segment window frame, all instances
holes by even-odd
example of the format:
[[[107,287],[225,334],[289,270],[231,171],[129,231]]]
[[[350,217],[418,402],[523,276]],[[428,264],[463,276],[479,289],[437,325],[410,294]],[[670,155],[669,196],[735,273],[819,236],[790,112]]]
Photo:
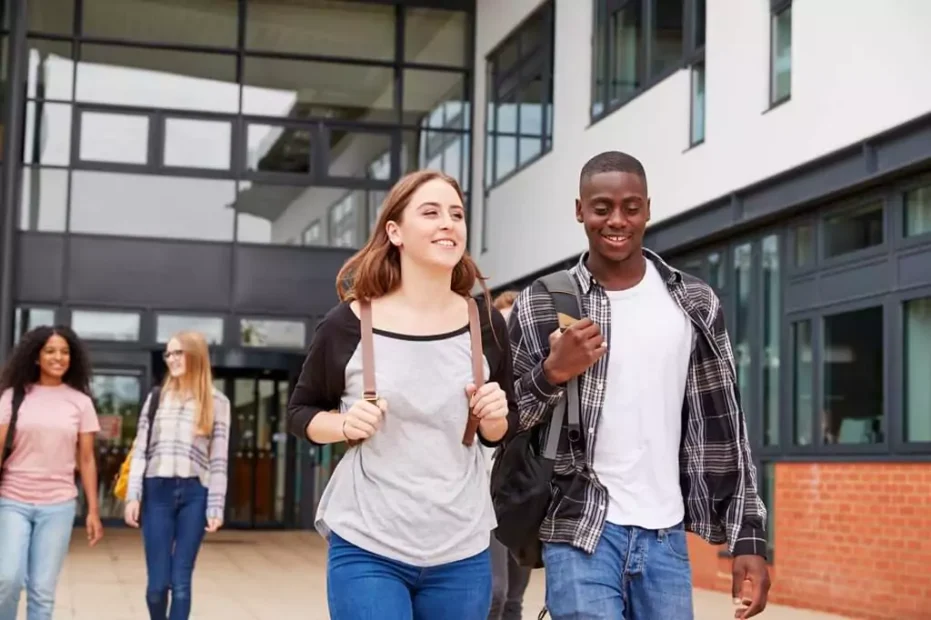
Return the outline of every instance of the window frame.
[[[484,173],[484,184],[486,191],[502,184],[549,153],[553,146],[554,87],[555,41],[555,0],[546,1],[529,15],[503,39],[486,57],[486,108],[484,142],[485,152]],[[522,131],[521,112],[524,103],[521,93],[532,86],[539,75],[541,79],[540,123],[539,134],[531,134]],[[515,140],[514,167],[498,176],[497,172],[498,156],[498,141],[501,137]],[[498,108],[505,98],[515,96],[514,104],[516,112],[513,131],[498,131]],[[540,150],[528,159],[521,161],[521,144],[522,140],[540,140]],[[529,50],[523,50],[525,35],[541,24],[543,39]],[[499,74],[500,58],[513,46],[516,50],[516,56],[511,66]]]
[[[889,370],[892,411],[899,412],[893,418],[894,423],[890,423],[889,433],[892,440],[891,445],[895,451],[908,455],[931,455],[931,441],[908,441],[905,435],[907,413],[905,409],[906,402],[905,393],[907,373],[906,363],[905,328],[906,315],[905,306],[907,302],[931,298],[931,286],[924,286],[900,292],[891,296],[889,302],[892,314],[891,337],[886,350],[892,366]]]
[[[890,209],[893,213],[892,225],[894,226],[895,238],[898,243],[906,247],[914,245],[924,245],[931,241],[931,228],[924,232],[907,235],[907,220],[908,216],[906,199],[906,195],[912,191],[925,188],[931,189],[931,174],[926,174],[910,179],[896,187],[889,201]]]
[[[682,52],[677,62],[656,74],[652,74],[653,41],[652,36],[655,19],[654,0],[594,0],[593,7],[592,40],[592,69],[589,112],[591,125],[602,120],[677,72],[683,69],[691,69],[692,65],[704,62],[706,43],[699,46],[696,36],[696,4],[702,0],[682,0]],[[627,95],[612,103],[609,87],[613,70],[612,51],[614,38],[611,26],[611,16],[635,3],[640,3],[641,27],[637,67],[639,86]],[[599,46],[605,50],[604,64],[599,67],[598,57]],[[600,101],[598,97],[598,80],[604,85]],[[597,103],[600,108],[595,112]]]
[[[792,47],[791,42],[789,47],[790,63],[790,82],[788,92],[785,96],[775,99],[776,57],[775,49],[776,35],[776,20],[782,13],[793,10],[792,0],[770,0],[769,25],[769,48],[768,103],[767,110],[777,107],[791,100],[792,90],[791,78],[792,74]],[[790,15],[790,34],[793,29],[794,15]]]

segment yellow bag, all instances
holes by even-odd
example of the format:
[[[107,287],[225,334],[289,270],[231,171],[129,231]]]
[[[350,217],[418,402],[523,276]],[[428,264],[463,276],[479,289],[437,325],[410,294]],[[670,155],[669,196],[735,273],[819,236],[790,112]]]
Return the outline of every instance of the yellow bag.
[[[135,439],[114,481],[113,490],[113,494],[118,500],[125,501],[128,490],[128,480],[130,472],[130,467],[136,443]],[[148,422],[147,435],[147,445],[151,445],[154,422],[155,415],[160,404],[161,386],[157,385],[152,388],[149,394],[147,401],[149,404],[147,410],[143,404],[144,411],[140,411],[140,416],[143,414],[147,415]]]
[[[119,472],[114,480],[113,491],[113,495],[121,501],[125,501],[128,489],[128,481],[135,443],[135,440],[132,446],[120,468]]]

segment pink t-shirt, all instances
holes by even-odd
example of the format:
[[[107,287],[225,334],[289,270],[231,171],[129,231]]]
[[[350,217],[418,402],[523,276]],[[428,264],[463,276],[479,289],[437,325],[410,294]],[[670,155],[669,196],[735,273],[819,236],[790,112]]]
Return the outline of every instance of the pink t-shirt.
[[[27,390],[19,411],[14,438],[13,451],[3,465],[2,479],[0,483],[0,497],[31,504],[50,504],[64,502],[77,496],[75,481],[75,455],[79,433],[91,433],[99,431],[99,424],[93,402],[90,397],[67,385],[49,386],[35,384]],[[0,424],[9,424],[11,418],[13,389],[6,389],[0,397]]]

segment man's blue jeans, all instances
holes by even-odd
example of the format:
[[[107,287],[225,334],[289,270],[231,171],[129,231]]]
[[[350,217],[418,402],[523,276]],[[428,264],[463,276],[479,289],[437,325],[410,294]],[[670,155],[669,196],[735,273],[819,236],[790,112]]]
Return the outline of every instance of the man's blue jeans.
[[[148,576],[146,599],[151,620],[187,620],[190,616],[192,601],[192,576],[197,555],[205,534],[206,522],[207,490],[197,478],[147,478],[144,482],[142,505],[142,528]],[[170,616],[169,611],[169,589],[171,593]]]
[[[686,535],[682,525],[663,530],[650,530],[607,523],[603,534],[592,556],[567,544],[544,544],[543,555],[546,571],[546,604],[553,620],[651,620],[657,619],[689,620],[693,618],[691,574]]]
[[[68,550],[74,522],[76,506],[74,500],[48,505],[24,503],[0,497],[0,620],[15,620],[21,592],[25,585],[27,593],[27,620],[52,620],[57,582]]]
[[[331,620],[487,620],[491,601],[491,565],[489,550],[463,560],[429,568],[422,568],[395,561],[366,551],[331,533],[329,543],[327,570],[327,593]]]

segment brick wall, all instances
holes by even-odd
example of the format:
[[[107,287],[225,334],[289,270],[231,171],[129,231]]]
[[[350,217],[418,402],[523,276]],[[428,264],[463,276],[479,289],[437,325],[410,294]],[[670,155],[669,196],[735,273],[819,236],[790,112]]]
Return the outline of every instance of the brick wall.
[[[931,464],[859,463],[777,463],[775,470],[775,545],[771,602],[827,611],[855,618],[911,620],[931,619]],[[719,557],[720,548],[710,546],[693,536],[690,545],[694,584],[698,587],[730,592],[730,560]]]

